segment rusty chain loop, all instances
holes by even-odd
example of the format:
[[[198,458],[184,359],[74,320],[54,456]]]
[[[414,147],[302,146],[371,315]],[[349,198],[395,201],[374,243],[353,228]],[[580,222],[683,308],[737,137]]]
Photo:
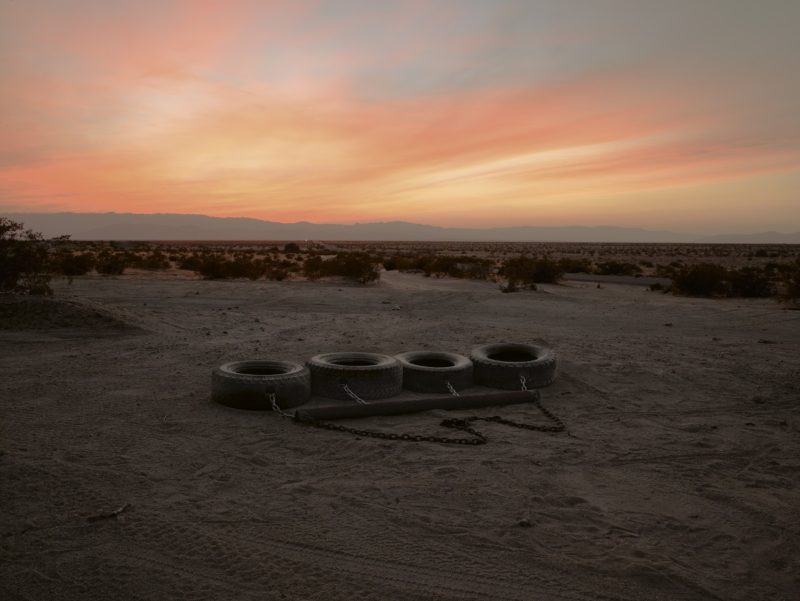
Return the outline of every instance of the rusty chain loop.
[[[475,438],[451,438],[429,435],[399,434],[359,429],[308,418],[294,417],[296,422],[322,429],[348,433],[361,437],[367,437],[388,440],[395,440],[419,442],[431,442],[445,444],[455,444],[475,446],[485,444],[489,441],[485,435],[472,427],[472,423],[478,421],[485,421],[523,429],[547,433],[557,433],[567,430],[563,421],[546,408],[537,399],[532,402],[542,413],[546,417],[556,425],[552,426],[520,423],[497,416],[484,417],[472,416],[465,418],[451,418],[443,420],[440,425],[446,428],[462,431],[473,436]]]
[[[473,438],[451,438],[429,435],[421,435],[404,433],[400,434],[359,429],[314,419],[300,417],[297,413],[293,415],[282,410],[277,403],[275,393],[265,391],[273,410],[281,416],[312,427],[333,431],[349,433],[355,436],[397,441],[426,442],[472,446],[485,445],[489,439],[482,433],[474,429],[471,424],[477,421],[482,421],[500,424],[518,428],[547,433],[556,433],[566,431],[566,427],[563,421],[541,404],[537,397],[532,402],[542,414],[556,425],[550,426],[515,422],[499,416],[482,417],[478,416],[472,416],[465,418],[449,418],[440,422],[440,426],[464,432],[473,436]],[[361,404],[367,404],[344,383],[343,387],[349,396]],[[447,386],[453,396],[460,396],[448,380]],[[522,390],[527,390],[525,376],[520,376]]]
[[[296,415],[295,420],[302,424],[308,425],[317,428],[341,432],[349,433],[359,437],[367,437],[388,440],[422,442],[432,442],[446,444],[455,444],[476,446],[486,444],[488,440],[485,435],[471,428],[468,424],[463,427],[457,427],[448,423],[463,420],[444,420],[441,425],[463,431],[474,436],[476,438],[449,438],[429,435],[401,434],[364,430],[318,420],[301,418]]]

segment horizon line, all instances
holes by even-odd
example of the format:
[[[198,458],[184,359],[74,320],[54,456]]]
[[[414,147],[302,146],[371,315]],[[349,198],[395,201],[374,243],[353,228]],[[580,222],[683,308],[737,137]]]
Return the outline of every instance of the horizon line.
[[[0,211],[10,215],[109,215],[202,217],[210,219],[236,219],[249,220],[278,225],[294,225],[305,224],[319,226],[336,226],[349,227],[361,225],[404,224],[437,229],[478,231],[532,228],[545,229],[565,229],[569,228],[635,230],[651,233],[672,234],[710,238],[728,236],[748,236],[769,234],[788,235],[800,234],[800,229],[785,231],[772,230],[715,234],[711,234],[695,232],[684,232],[662,229],[650,229],[644,226],[623,226],[610,224],[598,225],[582,225],[574,223],[566,225],[535,225],[531,224],[490,226],[483,227],[465,226],[448,226],[428,224],[397,219],[386,221],[324,222],[299,221],[289,222],[275,221],[264,218],[248,216],[220,216],[201,213],[180,213],[172,212],[140,213],[124,211],[4,211]]]

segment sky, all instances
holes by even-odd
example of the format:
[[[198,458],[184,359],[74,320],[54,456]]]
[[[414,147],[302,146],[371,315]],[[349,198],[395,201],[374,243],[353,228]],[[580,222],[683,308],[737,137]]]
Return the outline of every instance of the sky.
[[[184,213],[251,217],[286,222],[349,223],[400,220],[457,227],[613,225],[709,234],[800,229],[800,3],[796,0],[285,0],[171,1],[163,0],[0,0],[0,211]]]

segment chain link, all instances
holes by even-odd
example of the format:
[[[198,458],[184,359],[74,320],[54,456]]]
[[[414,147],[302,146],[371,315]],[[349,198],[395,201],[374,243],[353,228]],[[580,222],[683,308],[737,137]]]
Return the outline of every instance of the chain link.
[[[358,403],[366,406],[367,402],[350,389],[349,385],[345,383],[346,384],[342,384],[343,389],[349,397]]]
[[[461,395],[458,392],[452,385],[449,381],[445,381],[446,386],[451,394],[457,397]]]
[[[525,376],[524,375],[520,375],[521,390],[526,391],[528,390]]]
[[[276,395],[274,392],[265,392],[265,394],[269,400],[273,411],[283,417],[288,418],[294,418],[291,414],[282,410],[277,402]]]
[[[431,442],[445,444],[454,444],[474,446],[486,444],[489,440],[485,435],[472,427],[472,423],[478,421],[485,421],[523,429],[547,433],[557,433],[567,430],[563,421],[546,408],[537,399],[532,402],[544,416],[556,425],[550,426],[516,422],[497,416],[486,417],[472,416],[463,419],[453,418],[443,420],[440,425],[446,428],[462,431],[473,436],[473,438],[449,438],[429,435],[399,434],[359,429],[309,418],[295,417],[296,421],[313,427],[333,431],[349,433],[357,436],[389,440],[396,440],[420,442]]]
[[[474,438],[450,438],[427,435],[420,435],[404,433],[400,434],[359,429],[309,418],[296,417],[297,422],[317,428],[333,431],[349,433],[356,436],[397,441],[430,442],[445,444],[455,444],[473,446],[486,444],[488,440],[485,435],[473,429],[467,424],[463,427],[454,425],[448,422],[458,422],[462,420],[444,420],[441,425],[451,428],[461,430],[474,436]]]

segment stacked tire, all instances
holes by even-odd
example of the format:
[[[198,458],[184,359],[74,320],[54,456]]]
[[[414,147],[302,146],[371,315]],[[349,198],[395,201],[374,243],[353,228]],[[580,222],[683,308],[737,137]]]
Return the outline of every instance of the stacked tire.
[[[371,401],[391,397],[400,393],[403,387],[421,393],[457,393],[476,384],[487,387],[508,390],[545,387],[553,382],[557,371],[557,357],[552,349],[539,345],[512,343],[500,343],[475,347],[468,357],[453,353],[429,351],[414,351],[402,353],[395,357],[372,353],[348,352],[319,354],[313,357],[304,365],[291,362],[262,360],[227,363],[212,371],[212,397],[214,401],[234,408],[256,410],[274,410],[273,400],[279,409],[290,409],[306,403],[312,395],[339,400]]]
[[[550,348],[538,345],[511,343],[501,343],[479,346],[473,349],[470,356],[474,367],[474,383],[489,387],[510,390],[517,390],[521,388],[538,388],[547,386],[555,380],[557,368],[557,358],[555,352]]]
[[[253,410],[271,410],[273,397],[279,409],[293,408],[308,402],[311,392],[310,371],[305,366],[292,362],[263,360],[229,362],[212,371],[212,397],[214,401],[233,408]]]
[[[353,352],[341,352],[316,355],[307,362],[311,377],[313,394],[328,398],[342,400],[378,400],[399,394],[403,384],[403,370],[398,360],[387,355]]]
[[[403,386],[412,391],[428,393],[454,393],[471,386],[473,379],[473,365],[469,358],[454,353],[426,351],[410,351],[395,356],[403,368]]]

